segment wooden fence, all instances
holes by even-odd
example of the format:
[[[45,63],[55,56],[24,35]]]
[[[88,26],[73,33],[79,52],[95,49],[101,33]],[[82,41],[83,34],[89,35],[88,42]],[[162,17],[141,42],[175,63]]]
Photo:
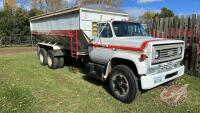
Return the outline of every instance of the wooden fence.
[[[33,46],[31,45],[37,43],[35,38],[32,39],[30,36],[25,36],[27,37],[19,38],[15,38],[9,37],[1,38],[0,41],[0,47],[4,47],[15,46]]]
[[[157,18],[148,22],[148,29],[147,29],[151,35],[155,37],[173,39],[184,40],[186,49],[184,63],[189,72],[190,71],[194,72],[194,74],[197,74],[197,72],[200,72],[200,15],[194,14],[191,16],[182,16],[178,17],[178,16],[167,18]]]

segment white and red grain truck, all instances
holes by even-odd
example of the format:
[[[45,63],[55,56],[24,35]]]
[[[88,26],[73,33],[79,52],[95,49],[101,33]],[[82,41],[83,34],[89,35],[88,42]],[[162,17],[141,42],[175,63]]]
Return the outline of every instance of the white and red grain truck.
[[[151,89],[162,84],[173,80],[183,75],[184,75],[184,65],[181,63],[184,57],[184,42],[179,40],[170,40],[158,38],[154,38],[148,35],[148,34],[141,25],[141,24],[129,21],[129,15],[114,8],[104,6],[100,8],[96,7],[86,7],[66,9],[50,13],[37,16],[30,18],[30,24],[32,35],[39,37],[47,37],[47,40],[38,43],[38,54],[41,65],[48,65],[48,67],[53,69],[62,68],[64,65],[64,58],[71,57],[75,59],[80,59],[86,62],[86,70],[88,76],[96,78],[103,81],[108,81],[109,87],[114,97],[123,102],[129,103],[135,100],[141,90]]]

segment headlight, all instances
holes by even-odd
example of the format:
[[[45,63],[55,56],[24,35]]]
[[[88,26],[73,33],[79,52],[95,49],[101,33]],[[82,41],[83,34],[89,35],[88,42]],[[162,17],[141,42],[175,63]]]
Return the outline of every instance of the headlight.
[[[155,59],[161,58],[160,57],[160,51],[158,49],[155,53]]]
[[[177,51],[178,55],[181,55],[183,51],[183,48],[181,47],[179,47]]]

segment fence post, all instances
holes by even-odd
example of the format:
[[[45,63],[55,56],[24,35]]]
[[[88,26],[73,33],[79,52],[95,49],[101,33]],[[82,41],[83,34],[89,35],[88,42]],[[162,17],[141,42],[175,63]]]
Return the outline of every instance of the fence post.
[[[192,18],[189,16],[184,17],[184,16],[179,17],[177,16],[169,18],[159,18],[161,19],[156,18],[150,23],[152,24],[148,23],[151,25],[151,30],[150,28],[151,34],[152,36],[166,38],[166,37],[170,38],[179,39],[185,41],[186,52],[185,53],[184,63],[187,68],[188,69],[192,71],[196,71],[199,69],[200,72],[200,15],[194,15],[193,13]]]
[[[174,21],[174,30],[175,28],[174,33],[174,38],[177,39],[178,38],[178,34],[179,30],[178,29],[179,25],[179,21],[178,16],[175,16]]]
[[[174,19],[174,17],[170,17],[169,20],[169,31],[168,29],[169,33],[169,38],[174,38],[173,33],[174,23],[173,25]]]
[[[159,35],[160,30],[159,32],[160,19],[161,18],[156,18],[156,38],[157,38],[161,37]]]
[[[184,16],[181,16],[180,21],[180,26],[179,30],[178,39],[182,39],[183,35],[182,37],[183,33],[182,33],[185,25]]]
[[[198,46],[198,61],[197,59],[198,63],[197,65],[199,65],[197,67],[200,75],[200,16],[198,13],[197,17],[196,30],[196,39]]]
[[[196,14],[193,14],[192,16],[190,30],[190,44],[197,43],[193,41],[197,41],[195,39],[195,33],[194,35],[195,31],[196,19]]]
[[[198,53],[198,49],[199,45],[197,44],[193,44],[192,47],[192,59],[191,57],[192,61],[191,59],[192,70],[193,72],[197,72],[198,70],[198,56],[199,58]]]
[[[163,33],[163,18],[161,18],[160,21],[159,32],[160,38],[164,38]]]

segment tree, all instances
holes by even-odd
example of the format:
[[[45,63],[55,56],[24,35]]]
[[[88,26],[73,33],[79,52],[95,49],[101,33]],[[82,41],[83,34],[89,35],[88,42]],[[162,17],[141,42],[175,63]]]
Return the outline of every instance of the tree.
[[[122,3],[122,0],[76,0],[76,4],[80,6],[82,6],[90,4],[105,4],[109,5],[118,6]]]
[[[161,10],[161,13],[159,15],[160,18],[173,17],[174,15],[173,11],[165,7],[164,6]]]
[[[61,9],[62,3],[62,1],[60,0],[44,0],[46,5],[46,10],[49,11],[55,11]]]
[[[6,35],[3,29],[5,27],[4,18],[5,20],[4,16],[5,18],[5,13],[2,9],[0,12],[0,18],[1,16],[0,21],[0,47],[2,44],[2,40]]]
[[[17,5],[16,0],[5,0],[3,1],[4,7],[4,9],[11,9],[12,11],[16,11],[17,9]]]
[[[149,20],[151,20],[155,17],[157,13],[156,12],[152,12],[148,11],[146,12],[141,16],[139,18],[140,22],[145,23]]]
[[[25,9],[21,8],[18,8],[14,14],[12,11],[13,10],[5,9],[0,11],[0,41],[1,43],[1,40],[5,38],[9,38],[11,40],[27,38],[27,36],[30,36],[30,32],[29,19],[28,13]]]
[[[24,9],[20,8],[19,8],[16,13],[15,18],[16,22],[17,20],[16,29],[14,29],[15,36],[19,38],[22,38],[30,35],[30,31],[29,22],[28,11],[27,13]]]
[[[44,11],[36,8],[34,8],[30,10],[28,14],[28,16],[29,18],[35,16],[39,15],[44,13]]]
[[[161,7],[161,12],[160,13],[152,12],[148,11],[143,14],[143,15],[139,17],[139,20],[143,23],[145,23],[149,21],[147,20],[151,20],[157,17],[160,18],[173,17],[174,15],[173,11],[165,7],[163,7],[162,9]]]
[[[20,3],[20,7],[24,9],[26,5],[28,2],[28,0],[21,0],[19,1]]]
[[[30,5],[31,6],[30,9],[37,9],[37,4],[38,0],[31,0]]]
[[[68,3],[68,0],[31,0],[31,9],[35,9],[44,10],[46,12],[50,12],[66,8]]]

